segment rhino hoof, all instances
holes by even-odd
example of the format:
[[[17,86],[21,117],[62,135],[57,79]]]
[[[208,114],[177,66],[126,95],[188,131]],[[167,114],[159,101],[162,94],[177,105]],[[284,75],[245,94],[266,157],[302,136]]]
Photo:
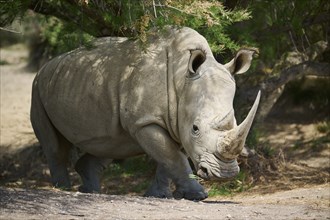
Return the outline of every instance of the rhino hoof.
[[[205,199],[209,196],[208,195],[207,193],[203,191],[191,192],[186,192],[177,190],[173,192],[173,197],[176,199],[186,199],[196,201],[200,201]]]
[[[100,193],[99,190],[92,189],[89,187],[87,187],[83,185],[81,185],[80,187],[79,185],[78,191],[82,193]]]
[[[152,191],[148,190],[144,195],[144,197],[149,197],[162,198],[166,198],[168,199],[173,198],[172,194],[171,192],[167,190],[168,191]]]

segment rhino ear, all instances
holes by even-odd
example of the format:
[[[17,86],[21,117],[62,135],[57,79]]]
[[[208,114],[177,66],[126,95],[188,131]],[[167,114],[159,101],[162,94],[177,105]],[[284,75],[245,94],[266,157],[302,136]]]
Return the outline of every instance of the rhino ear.
[[[258,54],[258,49],[256,48],[245,48],[239,50],[236,55],[231,61],[224,65],[228,70],[231,74],[240,74],[244,73],[250,68],[252,59],[253,59],[254,54]]]
[[[206,57],[205,53],[201,50],[193,50],[191,51],[191,55],[190,57],[188,69],[189,69],[189,76],[191,77],[195,77],[197,74],[198,76],[197,72],[198,68],[203,64],[206,58]]]

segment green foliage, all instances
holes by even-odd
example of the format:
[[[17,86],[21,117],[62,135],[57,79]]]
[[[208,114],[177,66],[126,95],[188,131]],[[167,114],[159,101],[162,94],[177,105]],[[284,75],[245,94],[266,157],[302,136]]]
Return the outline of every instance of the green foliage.
[[[90,1],[86,0],[72,1],[64,1],[46,0],[41,2],[37,0],[27,1],[24,0],[8,1],[0,5],[0,13],[2,20],[1,26],[9,25],[17,15],[22,15],[29,9],[41,14],[58,18],[48,18],[47,23],[42,22],[42,36],[49,41],[52,52],[57,53],[67,51],[78,45],[76,42],[81,42],[82,38],[109,36],[121,36],[139,38],[142,42],[146,42],[148,31],[154,27],[161,28],[166,25],[187,26],[197,30],[207,38],[213,51],[220,52],[225,49],[234,50],[238,49],[239,45],[230,38],[227,32],[227,27],[234,23],[249,19],[251,17],[249,11],[244,9],[239,9],[227,10],[220,1],[210,0],[179,0],[177,1],[165,0],[154,1],[150,0],[126,0],[118,1],[112,0]]]
[[[1,1],[0,8],[1,27],[5,27],[13,22],[15,18],[22,18],[28,9],[44,15],[56,17],[63,22],[64,26],[49,27],[48,32],[55,31],[52,37],[50,33],[44,34],[51,39],[53,46],[57,39],[59,44],[54,50],[63,52],[72,48],[65,48],[65,42],[80,42],[82,32],[94,37],[109,36],[121,36],[138,38],[145,43],[148,30],[157,27],[162,27],[166,25],[187,26],[197,30],[207,38],[213,51],[219,53],[237,50],[241,46],[249,46],[260,47],[260,58],[267,64],[272,65],[276,59],[289,49],[303,50],[315,42],[326,38],[329,25],[330,2],[326,0],[285,0],[273,1],[269,0],[259,1],[252,1],[247,4],[244,0],[231,3],[231,8],[226,7],[227,1],[205,0],[159,0],[155,1],[149,0],[104,0],[96,1],[88,0],[66,1],[46,0],[42,1],[38,0],[27,1],[23,0]],[[68,39],[62,39],[56,36],[62,36]],[[68,43],[66,45],[76,45]]]
[[[106,193],[117,194],[140,193],[144,193],[151,182],[156,168],[156,164],[145,155],[126,159],[122,161],[116,161],[110,164],[103,173],[102,181],[105,185],[104,186]]]
[[[274,148],[267,143],[263,143],[260,141],[259,140],[261,136],[265,136],[264,135],[261,129],[257,127],[255,127],[251,129],[248,136],[246,140],[246,146],[247,144],[248,148],[253,149],[258,153],[265,157],[266,158],[271,158],[275,155],[276,151]]]
[[[0,25],[1,27],[5,27],[10,24],[14,22],[15,19],[22,19],[28,7],[29,1],[25,1],[7,0],[8,1],[3,0],[1,1],[0,2]]]
[[[210,188],[208,192],[209,197],[219,196],[223,196],[232,195],[232,194],[245,191],[250,188],[250,186],[247,182],[248,175],[246,171],[242,170],[241,170],[237,176],[236,175],[235,179],[226,183],[213,183]]]
[[[234,23],[250,19],[251,18],[249,10],[241,9],[228,10],[218,1],[175,1],[175,3],[171,1],[171,5],[168,6],[169,10],[166,8],[168,15],[165,17],[157,17],[158,20],[162,20],[162,23],[167,24],[190,27],[196,30],[204,36],[208,41],[211,48],[215,53],[220,53],[226,49],[233,50],[237,50],[240,46],[230,38],[227,32],[227,28]]]
[[[49,46],[49,54],[56,55],[60,54],[64,52],[69,51],[78,47],[84,45],[88,47],[90,41],[95,38],[88,34],[78,30],[72,25],[71,25],[56,18],[52,17],[47,19],[43,18],[41,26],[43,30],[41,31],[41,35],[42,41],[47,42]]]
[[[317,126],[317,130],[322,133],[329,134],[330,134],[330,121],[328,120],[326,121],[320,122]]]
[[[260,153],[266,158],[270,158],[274,156],[275,154],[275,149],[268,144],[264,144],[258,147],[259,154]]]
[[[111,163],[107,169],[105,170],[104,175],[105,178],[112,177],[121,177],[142,176],[147,176],[154,172],[156,166],[154,162],[150,160],[147,156],[141,156],[137,157],[129,158],[119,163]]]
[[[329,15],[330,11],[330,2],[327,0],[289,0],[291,1],[283,0],[274,1],[270,0],[264,0],[262,1],[254,1],[250,3],[249,7],[251,11],[252,19],[249,20],[242,25],[233,26],[229,27],[231,37],[241,44],[253,45],[260,48],[260,58],[265,64],[273,65],[275,60],[279,58],[285,51],[289,51],[296,50],[303,51],[310,45],[321,40],[326,40],[327,32],[330,25]],[[239,8],[239,4],[235,6]]]
[[[260,129],[256,127],[255,127],[251,129],[248,136],[246,140],[246,144],[249,148],[254,149],[256,148],[259,142],[259,139],[262,133]]]
[[[8,61],[4,60],[0,60],[0,65],[8,65],[10,63]]]

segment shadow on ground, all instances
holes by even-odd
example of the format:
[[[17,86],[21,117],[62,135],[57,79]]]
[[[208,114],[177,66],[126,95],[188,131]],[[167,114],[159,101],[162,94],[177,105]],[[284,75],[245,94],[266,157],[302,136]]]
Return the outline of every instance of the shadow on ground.
[[[4,150],[11,147],[0,147],[4,152],[0,152],[0,186],[27,188],[35,188],[52,187],[50,175],[46,159],[40,145],[38,143],[23,147],[17,150],[12,150],[8,151]],[[155,163],[145,156],[140,156],[120,161],[115,161],[108,165],[102,176],[102,193],[118,195],[125,194],[142,195],[149,185],[152,179],[156,168]],[[76,191],[81,183],[79,175],[75,171],[72,164],[68,164],[68,169],[72,186],[72,190]]]
[[[0,159],[0,185],[12,187],[37,187],[50,186],[50,178],[48,169],[44,155],[41,148],[39,144],[34,144],[29,146],[24,147],[17,150],[14,150],[9,153],[5,153],[1,152]],[[0,149],[5,149],[6,147],[1,146]]]

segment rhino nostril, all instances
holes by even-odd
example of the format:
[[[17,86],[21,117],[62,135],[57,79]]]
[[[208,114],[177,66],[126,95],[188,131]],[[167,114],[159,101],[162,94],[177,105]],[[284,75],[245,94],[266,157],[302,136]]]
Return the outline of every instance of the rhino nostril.
[[[202,167],[200,168],[207,176],[208,174],[208,170],[206,168]]]
[[[197,174],[199,176],[204,179],[209,179],[210,178],[209,173],[207,168],[206,170],[206,168],[201,166],[198,171]]]

